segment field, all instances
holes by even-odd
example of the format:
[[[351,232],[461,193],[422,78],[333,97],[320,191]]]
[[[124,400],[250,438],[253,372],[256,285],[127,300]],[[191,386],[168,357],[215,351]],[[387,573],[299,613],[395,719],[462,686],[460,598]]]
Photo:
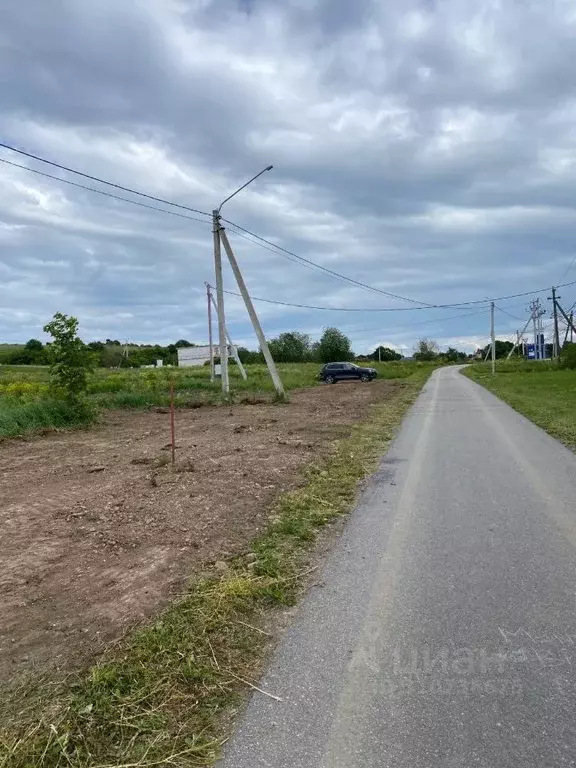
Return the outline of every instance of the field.
[[[484,386],[542,428],[576,451],[576,370],[564,370],[557,368],[554,363],[545,361],[537,362],[514,361],[497,361],[497,373],[493,377],[489,364],[475,364],[465,369],[465,374]]]
[[[274,403],[264,372],[251,370],[249,387],[234,379],[234,404],[223,404],[205,371],[159,371],[97,372],[91,382],[91,397],[101,405],[119,406],[118,394],[139,408],[103,408],[99,423],[88,430],[63,430],[35,439],[4,440],[0,445],[0,521],[6,540],[0,590],[0,678],[5,696],[0,703],[0,765],[4,768],[80,768],[157,765],[202,766],[213,762],[234,708],[258,672],[278,626],[277,609],[293,603],[311,571],[309,551],[321,530],[352,506],[358,481],[371,471],[433,366],[410,364],[383,364],[381,379],[370,384],[349,383],[315,386],[318,366],[281,366],[285,384],[291,390],[290,403]],[[170,464],[170,426],[165,404],[169,377],[176,376],[180,407],[176,414],[176,464]],[[27,382],[41,386],[46,382],[46,369],[27,371]],[[4,385],[22,381],[22,369],[2,371]]]
[[[166,407],[169,403],[170,382],[174,381],[176,406],[194,407],[222,401],[219,382],[210,383],[208,367],[179,369],[166,367],[157,369],[98,370],[90,377],[89,400],[97,408],[148,408],[152,406]],[[53,402],[48,396],[49,368],[36,366],[0,366],[0,437],[13,437],[69,426],[82,426],[89,417],[67,409],[64,404]],[[244,381],[235,367],[231,366],[230,386],[233,403],[270,398],[274,390],[266,367],[262,365],[247,366],[248,379]],[[280,365],[279,369],[286,391],[317,385],[319,366],[313,363]],[[380,378],[393,379],[405,378],[417,370],[419,364],[398,362],[377,365]]]

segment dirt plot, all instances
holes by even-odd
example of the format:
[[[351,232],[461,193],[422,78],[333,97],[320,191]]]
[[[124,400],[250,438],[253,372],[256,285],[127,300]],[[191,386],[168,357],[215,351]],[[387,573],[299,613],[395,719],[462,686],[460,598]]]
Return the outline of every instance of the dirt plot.
[[[115,412],[106,414],[104,423],[92,431],[63,433],[29,441],[8,441],[0,444],[0,517],[2,567],[0,573],[0,678],[4,683],[24,672],[39,672],[50,666],[67,669],[93,655],[100,646],[122,635],[127,628],[153,614],[184,587],[187,578],[208,564],[242,550],[267,520],[274,497],[299,481],[302,466],[326,452],[334,439],[348,434],[351,423],[367,416],[370,404],[390,395],[401,384],[383,381],[365,385],[352,383],[293,392],[290,405],[267,404],[212,407],[177,411],[177,457],[174,471],[170,465],[169,416],[164,413]]]

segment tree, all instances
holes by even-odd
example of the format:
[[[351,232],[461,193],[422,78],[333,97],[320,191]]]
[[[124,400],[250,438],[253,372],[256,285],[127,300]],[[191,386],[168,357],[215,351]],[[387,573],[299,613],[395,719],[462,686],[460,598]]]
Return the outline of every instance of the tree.
[[[567,342],[562,348],[560,355],[560,366],[563,368],[572,370],[576,369],[576,344],[571,342]]]
[[[263,356],[260,351],[256,351],[250,350],[244,347],[238,347],[237,349],[238,355],[241,361],[244,365],[253,364],[263,364],[265,361]]]
[[[97,356],[98,360],[98,364],[103,367],[110,368],[120,367],[124,354],[124,350],[121,346],[113,345],[106,345],[99,352]]]
[[[23,347],[8,356],[5,362],[14,365],[46,365],[46,352],[41,342],[36,339],[30,339]]]
[[[88,374],[93,368],[94,363],[92,353],[84,344],[77,334],[78,326],[77,318],[57,312],[50,323],[44,326],[43,331],[52,335],[53,341],[49,347],[51,387],[54,393],[65,398],[73,405],[78,406],[87,390],[88,380]]]
[[[319,342],[315,347],[315,352],[319,361],[323,363],[352,360],[354,357],[351,347],[351,340],[336,328],[326,328]]]
[[[379,360],[383,362],[396,361],[402,359],[402,355],[394,350],[387,347],[379,346],[368,356],[373,360]]]
[[[418,341],[415,347],[414,355],[413,356],[415,360],[424,361],[432,361],[439,355],[439,346],[437,342],[431,339],[423,338]]]
[[[179,339],[174,345],[174,347],[179,348],[191,347],[195,346],[194,344],[184,339]]]
[[[449,347],[447,351],[441,355],[448,362],[458,362],[466,359],[467,357],[466,353],[460,351],[453,347]]]
[[[511,341],[503,341],[496,338],[495,344],[496,358],[499,359],[507,358],[514,345]],[[491,344],[488,344],[481,350],[482,358],[483,360],[486,356],[491,348]]]
[[[281,333],[278,338],[270,340],[268,343],[272,356],[276,362],[305,362],[311,358],[311,350],[310,337],[306,334],[295,331]]]

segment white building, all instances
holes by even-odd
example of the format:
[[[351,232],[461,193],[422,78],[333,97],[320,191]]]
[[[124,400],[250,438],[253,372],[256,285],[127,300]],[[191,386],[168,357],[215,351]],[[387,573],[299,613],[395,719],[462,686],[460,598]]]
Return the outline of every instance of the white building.
[[[179,367],[184,367],[201,366],[210,361],[210,349],[209,344],[205,346],[183,347],[179,347],[177,351],[178,355],[178,363]],[[214,356],[219,357],[219,349],[217,345],[214,348]],[[228,346],[228,353],[230,356],[230,349]]]

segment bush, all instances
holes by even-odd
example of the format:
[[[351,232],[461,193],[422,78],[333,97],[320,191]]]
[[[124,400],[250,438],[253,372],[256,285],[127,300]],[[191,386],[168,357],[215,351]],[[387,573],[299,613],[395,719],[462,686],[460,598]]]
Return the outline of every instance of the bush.
[[[560,359],[560,367],[565,369],[576,370],[576,343],[566,343],[562,349]]]

